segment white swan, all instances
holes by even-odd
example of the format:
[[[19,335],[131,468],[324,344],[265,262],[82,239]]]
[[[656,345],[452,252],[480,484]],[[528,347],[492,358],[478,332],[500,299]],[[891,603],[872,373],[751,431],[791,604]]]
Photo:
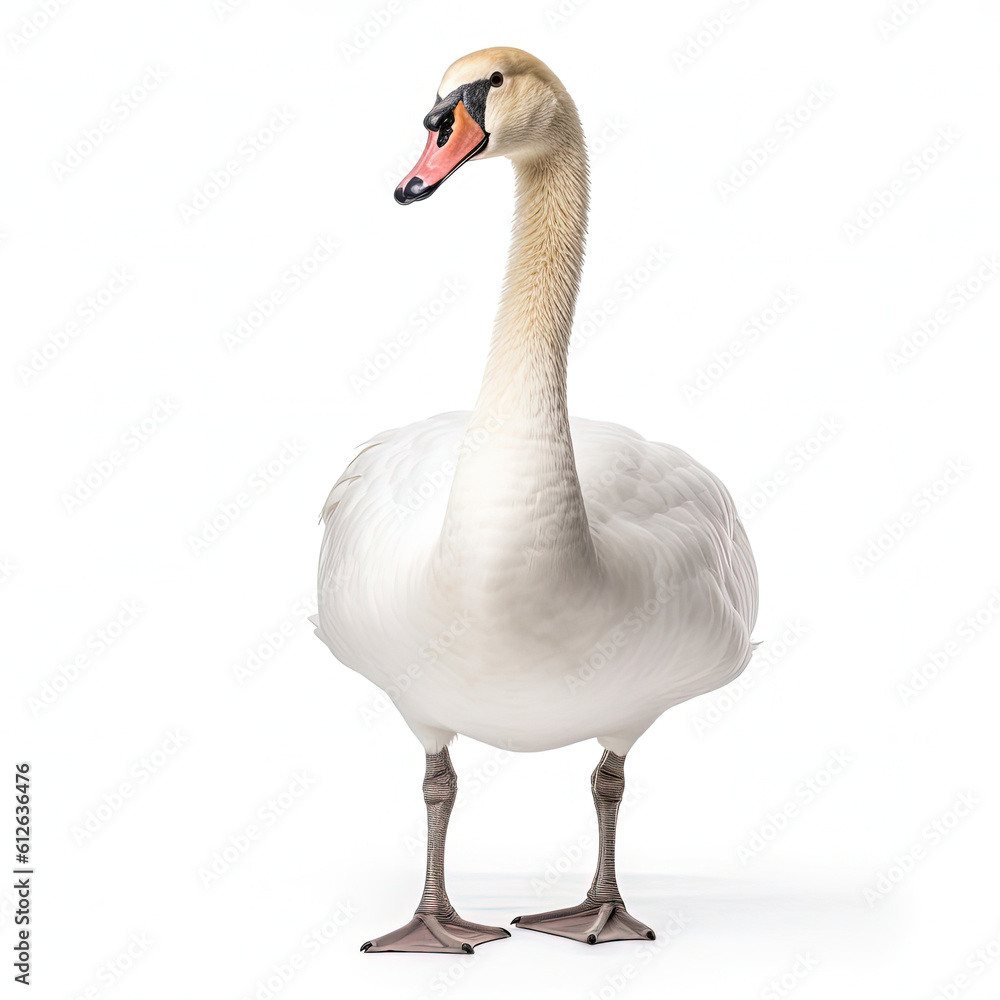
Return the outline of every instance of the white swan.
[[[427,197],[465,160],[509,156],[516,174],[516,208],[508,267],[481,389],[474,411],[441,415],[372,437],[334,486],[321,514],[326,526],[320,561],[317,632],[339,660],[389,692],[428,756],[424,790],[429,828],[426,886],[412,921],[362,947],[376,951],[471,951],[473,945],[509,935],[505,929],[468,923],[457,915],[443,887],[444,837],[457,786],[446,745],[459,733],[508,750],[539,751],[595,737],[606,750],[591,778],[600,831],[599,863],[591,889],[580,906],[518,918],[519,926],[591,942],[655,936],[625,910],[614,876],[614,833],[625,755],[638,737],[669,707],[732,681],[748,663],[757,604],[757,570],[730,494],[716,477],[684,452],[615,425],[568,417],[566,401],[567,353],[583,255],[588,198],[586,151],[575,104],[545,64],[517,48],[491,48],[468,55],[449,66],[424,125],[429,131],[425,152],[394,194],[403,205]]]

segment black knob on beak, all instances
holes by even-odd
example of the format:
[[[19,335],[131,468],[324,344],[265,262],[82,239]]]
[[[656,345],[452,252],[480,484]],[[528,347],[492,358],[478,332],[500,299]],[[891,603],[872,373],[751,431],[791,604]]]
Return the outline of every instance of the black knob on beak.
[[[443,104],[438,106],[425,116],[424,125],[429,131],[437,132],[437,143],[438,147],[444,146],[451,136],[455,122],[454,107]]]

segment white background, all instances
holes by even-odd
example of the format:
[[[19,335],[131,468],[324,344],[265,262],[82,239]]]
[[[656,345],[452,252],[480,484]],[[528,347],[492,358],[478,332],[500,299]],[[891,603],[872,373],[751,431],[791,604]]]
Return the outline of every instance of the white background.
[[[973,954],[1000,955],[997,760],[996,346],[998,222],[997,13],[983,0],[881,2],[485,3],[403,0],[374,27],[375,2],[314,3],[88,0],[45,13],[24,0],[4,7],[2,53],[3,468],[0,605],[4,642],[4,762],[33,762],[34,994],[45,998],[398,996],[511,997],[995,997],[1000,971]],[[376,688],[335,662],[303,621],[313,594],[320,505],[358,443],[378,431],[474,402],[510,232],[513,175],[506,160],[467,165],[430,200],[401,211],[391,192],[424,143],[421,121],[451,60],[489,44],[515,44],[546,60],[576,99],[592,146],[592,216],[570,379],[571,410],[681,445],[721,476],[741,504],[760,568],[762,653],[734,686],[669,711],[630,753],[619,840],[620,883],[632,911],[660,932],[656,950],[629,942],[592,947],[525,931],[466,956],[360,955],[359,944],[406,921],[422,887],[422,751],[394,710],[379,712]],[[493,922],[578,901],[591,879],[595,832],[589,786],[597,744],[511,757],[462,738],[452,750],[463,793],[448,839],[451,898],[467,918]],[[224,339],[275,287],[286,299],[233,350]],[[366,386],[351,381],[402,330],[412,342]],[[753,341],[741,331],[784,290],[795,304]],[[463,291],[424,331],[410,322],[452,279]],[[953,654],[919,694],[900,691],[946,643]],[[86,304],[119,270],[129,281],[88,324]],[[198,875],[235,841],[249,847],[212,883]],[[3,866],[12,865],[13,788],[4,808]],[[12,954],[11,890],[1,889],[4,955]],[[228,526],[221,511],[242,491],[252,500]],[[196,552],[204,521],[219,516],[224,529]],[[321,237],[338,244],[329,261],[308,261]],[[291,267],[314,268],[299,289],[281,283]],[[211,178],[234,159],[240,169],[220,191]],[[907,340],[918,349],[895,371],[890,357]],[[87,155],[87,134],[107,118],[111,128]],[[278,110],[293,120],[278,133],[261,133]],[[670,258],[654,272],[641,269],[654,249]],[[944,318],[932,339],[919,330],[940,309]],[[583,324],[610,297],[615,315]],[[701,368],[709,389],[686,398]],[[97,485],[73,503],[78,477]]]

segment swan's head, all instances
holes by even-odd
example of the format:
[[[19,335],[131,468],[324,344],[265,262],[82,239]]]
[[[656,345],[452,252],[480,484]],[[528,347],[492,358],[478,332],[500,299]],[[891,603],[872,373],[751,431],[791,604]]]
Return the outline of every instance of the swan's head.
[[[520,49],[500,47],[476,51],[454,62],[447,70],[439,86],[435,104],[422,122],[428,131],[427,144],[418,162],[400,183],[393,196],[402,205],[429,197],[446,178],[468,160],[492,157],[542,154],[557,144],[563,128],[578,124],[575,107],[559,80],[544,63]]]

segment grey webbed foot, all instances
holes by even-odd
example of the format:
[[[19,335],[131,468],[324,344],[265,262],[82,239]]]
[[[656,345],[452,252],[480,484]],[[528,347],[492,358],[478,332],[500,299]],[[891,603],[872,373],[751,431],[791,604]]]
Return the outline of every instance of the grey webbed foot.
[[[478,924],[463,919],[454,913],[447,917],[418,912],[406,925],[366,943],[360,949],[364,952],[409,952],[472,953],[476,945],[511,936],[505,928]]]
[[[629,914],[622,901],[595,902],[588,899],[584,903],[571,907],[517,917],[512,922],[518,927],[556,935],[591,944],[623,940],[655,939],[655,933],[646,925]]]

